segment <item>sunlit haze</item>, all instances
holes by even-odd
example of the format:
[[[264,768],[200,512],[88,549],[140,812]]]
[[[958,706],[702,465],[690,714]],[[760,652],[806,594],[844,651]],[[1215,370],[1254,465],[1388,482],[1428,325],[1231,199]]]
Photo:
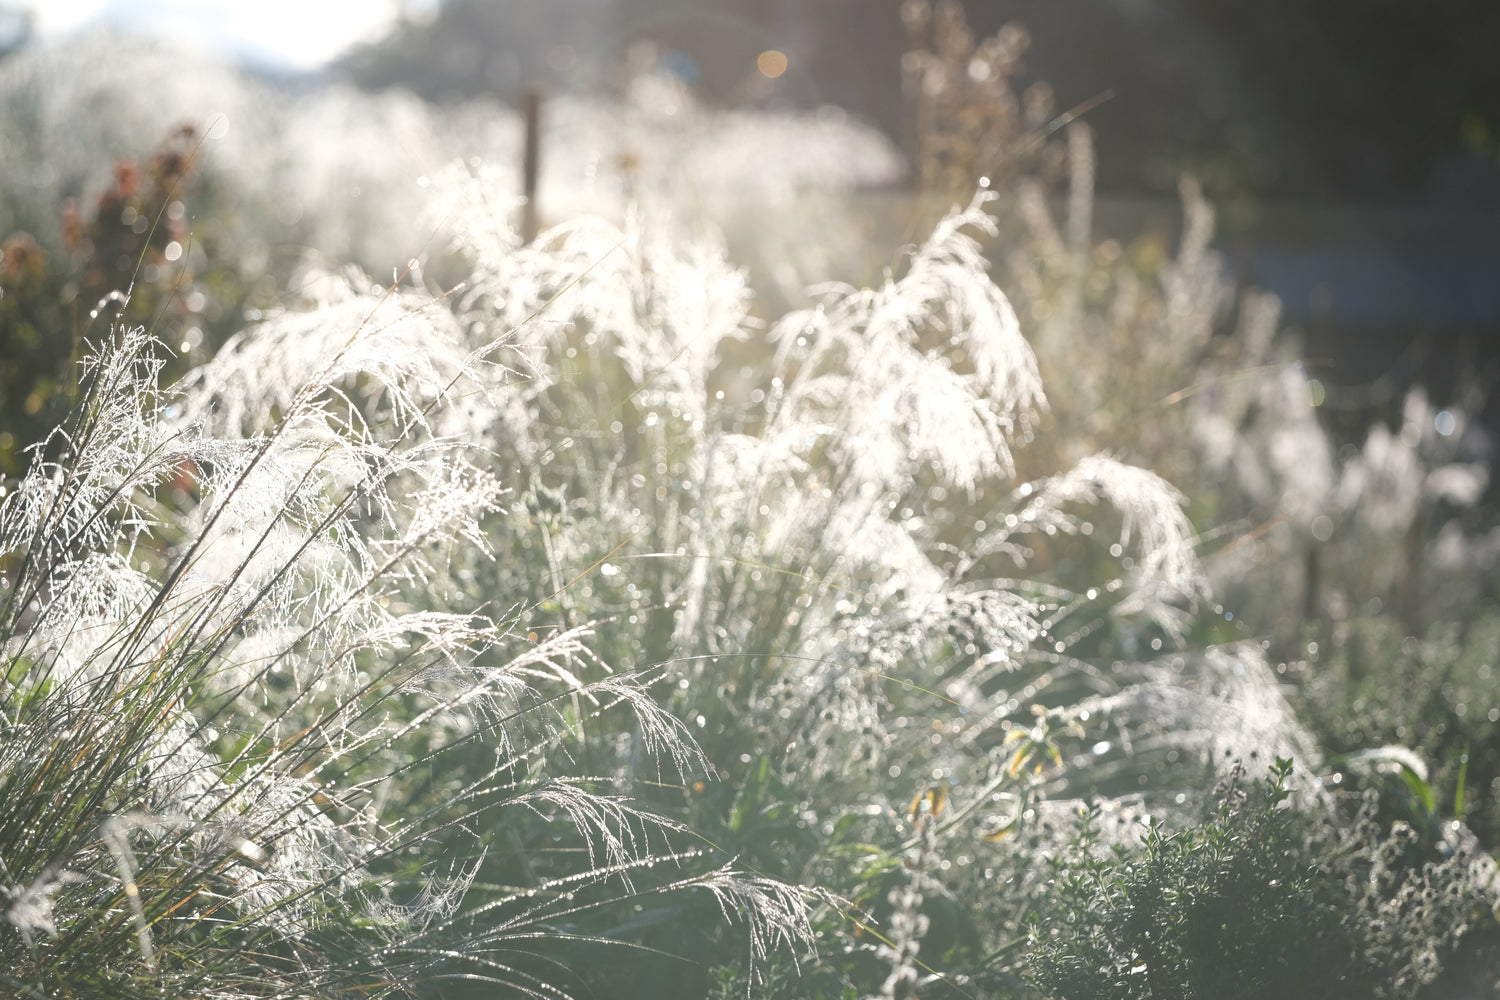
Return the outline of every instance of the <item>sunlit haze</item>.
[[[293,0],[260,0],[251,4],[234,0],[21,0],[20,6],[34,12],[36,29],[43,37],[55,37],[79,30],[105,26],[152,35],[279,69],[306,70],[318,68],[354,44],[378,37],[404,9],[409,13],[425,11],[435,6],[434,0],[320,0],[310,3]]]

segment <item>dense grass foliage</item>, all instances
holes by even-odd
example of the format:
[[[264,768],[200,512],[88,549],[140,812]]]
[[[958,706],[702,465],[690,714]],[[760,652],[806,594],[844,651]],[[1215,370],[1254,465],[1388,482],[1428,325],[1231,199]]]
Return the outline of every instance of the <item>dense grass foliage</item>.
[[[119,329],[88,366],[79,404],[0,507],[5,579],[4,792],[7,985],[38,995],[306,996],[351,989],[382,994],[452,972],[556,996],[548,943],[603,937],[567,927],[584,914],[699,888],[748,921],[755,951],[803,934],[799,892],[718,864],[704,845],[681,842],[679,825],[619,797],[608,778],[555,770],[563,746],[611,710],[630,713],[644,753],[660,753],[668,774],[690,775],[703,761],[685,728],[646,694],[638,675],[612,671],[587,649],[587,624],[539,640],[515,629],[515,607],[448,607],[443,566],[452,547],[485,547],[481,519],[498,508],[502,487],[467,459],[473,448],[432,433],[449,393],[480,391],[484,358],[421,349],[443,335],[420,304],[357,300],[298,339],[307,366],[298,373],[288,355],[272,370],[281,397],[265,410],[234,409],[210,366],[171,391],[157,390],[151,340],[140,330]],[[505,857],[502,884],[474,885],[489,851]],[[663,879],[648,870],[662,861],[676,873]]]

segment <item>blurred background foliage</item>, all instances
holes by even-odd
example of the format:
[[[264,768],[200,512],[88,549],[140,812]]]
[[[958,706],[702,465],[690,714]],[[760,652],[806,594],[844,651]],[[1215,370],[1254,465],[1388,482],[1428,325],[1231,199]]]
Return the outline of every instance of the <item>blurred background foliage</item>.
[[[957,4],[976,39],[992,38],[1007,21],[1025,25],[1031,39],[1023,82],[1047,81],[1067,109],[1108,91],[1118,99],[1089,117],[1110,153],[1100,165],[1100,190],[1171,192],[1183,171],[1199,174],[1215,201],[1239,196],[1370,200],[1407,196],[1439,183],[1445,161],[1485,152],[1486,140],[1500,130],[1500,86],[1484,40],[1500,32],[1500,14],[1457,0],[1420,4],[1402,0],[1343,0],[1315,5],[1279,0],[1250,9],[1230,2],[976,2]],[[650,38],[681,53],[681,69],[710,101],[737,104],[756,94],[745,87],[758,52],[785,47],[799,80],[760,95],[765,100],[841,106],[900,138],[905,123],[898,65],[909,44],[897,2],[872,9],[848,0],[803,4],[756,0],[707,0],[689,5],[663,0],[570,0],[561,4],[517,3],[499,7],[474,0],[447,0],[437,11],[343,61],[346,72],[366,86],[403,85],[434,101],[494,93],[512,104],[533,83],[554,91],[614,84],[619,55],[633,39]],[[1392,66],[1421,67],[1420,72],[1392,73]]]

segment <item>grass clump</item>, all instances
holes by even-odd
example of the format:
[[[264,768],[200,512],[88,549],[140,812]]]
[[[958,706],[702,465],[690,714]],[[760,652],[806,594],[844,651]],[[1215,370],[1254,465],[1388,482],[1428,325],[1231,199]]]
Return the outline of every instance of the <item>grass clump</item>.
[[[441,310],[400,295],[347,299],[264,330],[261,341],[286,348],[268,370],[243,340],[169,390],[158,389],[155,347],[143,329],[120,326],[89,361],[70,420],[32,451],[32,465],[0,505],[3,757],[0,761],[1,978],[9,991],[33,996],[311,996],[413,992],[423,982],[457,975],[540,996],[564,996],[579,985],[546,951],[604,939],[587,916],[700,889],[749,925],[753,954],[803,937],[801,894],[771,880],[738,874],[671,821],[622,797],[607,778],[558,770],[564,747],[603,714],[628,713],[644,754],[659,755],[670,773],[687,775],[704,763],[688,732],[647,694],[641,676],[611,671],[590,649],[588,622],[539,638],[516,629],[517,607],[461,606],[446,579],[452,552],[485,550],[484,520],[500,511],[504,490],[464,444],[438,432],[451,399],[495,385],[486,353],[447,351]],[[242,379],[254,371],[275,399],[253,406]]]
[[[991,913],[989,901],[1019,865],[1010,836],[1036,827],[1069,799],[1088,792],[1172,812],[1202,793],[1208,762],[1232,746],[1313,755],[1253,643],[1188,650],[1203,592],[1194,533],[1177,492],[1155,474],[1101,452],[1022,478],[1047,410],[1035,358],[1006,295],[990,278],[979,240],[995,233],[988,190],[951,213],[875,287],[821,286],[807,308],[765,318],[740,274],[709,248],[672,239],[647,218],[620,229],[591,221],[560,226],[526,247],[480,208],[491,203],[484,171],[459,170],[437,183],[445,218],[458,219],[471,279],[455,302],[461,327],[473,332],[541,313],[514,346],[545,377],[528,382],[495,422],[474,428],[522,492],[490,536],[506,557],[472,566],[479,589],[528,594],[528,626],[542,636],[605,615],[597,646],[611,663],[662,666],[673,711],[694,730],[722,781],[656,790],[653,801],[761,871],[830,890],[856,905],[823,911],[820,973],[861,994],[880,990],[897,955],[886,923],[900,913],[927,966],[966,976],[1014,939],[1017,914]],[[933,830],[932,876],[912,904],[902,879],[919,825],[907,805],[929,793],[947,803]],[[613,742],[613,771],[645,781],[626,731]]]

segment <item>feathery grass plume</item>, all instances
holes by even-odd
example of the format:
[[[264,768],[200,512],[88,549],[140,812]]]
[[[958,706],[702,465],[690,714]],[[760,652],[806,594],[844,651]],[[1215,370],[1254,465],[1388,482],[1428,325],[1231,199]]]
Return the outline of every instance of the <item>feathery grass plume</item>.
[[[493,382],[487,349],[460,351],[448,311],[396,291],[382,297],[352,292],[311,312],[271,319],[171,390],[158,389],[152,341],[142,329],[122,329],[89,360],[80,404],[0,504],[1,634],[6,662],[0,704],[7,751],[0,763],[0,856],[8,930],[0,939],[7,987],[40,995],[308,996],[353,989],[381,995],[434,976],[475,975],[537,995],[564,996],[575,986],[548,966],[548,946],[607,938],[580,915],[607,914],[637,898],[698,890],[747,922],[753,956],[808,939],[801,894],[766,878],[747,877],[703,848],[683,851],[684,828],[609,791],[609,780],[563,770],[567,745],[601,715],[629,712],[644,749],[682,776],[705,763],[690,735],[644,689],[645,678],[612,670],[590,650],[587,622],[540,638],[516,631],[514,614],[454,604],[451,557],[485,553],[485,519],[501,513],[504,488],[450,428],[449,399],[484,393]],[[508,848],[508,871],[485,867],[497,835]],[[660,861],[682,870],[665,881],[649,870]],[[478,888],[480,871],[508,880]],[[571,914],[571,932],[548,930]]]
[[[458,242],[472,270],[458,314],[466,332],[523,326],[514,348],[547,377],[528,383],[491,427],[475,429],[523,493],[492,534],[500,557],[473,570],[483,588],[528,595],[528,627],[542,634],[606,614],[597,648],[613,664],[661,664],[674,688],[673,704],[728,782],[722,792],[700,787],[667,804],[766,872],[821,881],[846,841],[882,842],[891,832],[879,817],[910,797],[912,782],[952,787],[956,805],[940,836],[978,839],[948,876],[971,901],[1009,850],[1003,835],[1039,821],[1039,798],[1101,790],[1169,813],[1200,792],[1204,769],[1221,749],[1211,719],[1228,712],[1240,752],[1286,753],[1307,748],[1257,648],[1230,647],[1197,657],[1175,653],[1205,589],[1182,496],[1157,475],[1101,453],[1085,457],[1069,470],[1017,484],[1020,447],[1039,433],[1045,406],[1036,361],[1005,295],[989,277],[976,238],[992,231],[986,190],[954,213],[877,289],[827,285],[814,291],[814,305],[763,325],[741,278],[715,252],[669,239],[644,216],[621,229],[590,220],[558,226],[525,248],[483,213],[492,202],[483,169],[452,174],[446,213],[465,222]],[[616,772],[645,783],[627,732],[613,746]],[[1088,723],[1097,753],[1078,753],[1076,724]]]
[[[1296,360],[1296,346],[1277,334],[1279,307],[1274,297],[1250,291],[1238,296],[1218,254],[1212,250],[1213,212],[1194,181],[1183,181],[1183,233],[1175,255],[1148,238],[1123,246],[1116,239],[1092,240],[1094,150],[1091,130],[1070,112],[1047,125],[1032,123],[1030,132],[1015,114],[993,124],[1014,148],[1028,150],[1001,172],[998,224],[1005,237],[1001,276],[1034,347],[1056,416],[1026,457],[1027,474],[1105,452],[1163,475],[1192,499],[1194,519],[1251,537],[1210,552],[1207,567],[1220,599],[1260,622],[1258,591],[1270,590],[1294,601],[1299,590],[1284,579],[1289,569],[1300,571],[1332,489],[1332,448],[1313,411],[1317,387]],[[973,46],[956,7],[943,14],[952,54]],[[1019,103],[1004,72],[981,84],[1004,92],[1004,103]],[[1048,197],[1058,175],[1067,183],[1059,220]],[[918,46],[925,74],[943,76],[942,61]],[[1236,310],[1239,324],[1232,336],[1220,336]],[[1277,581],[1270,586],[1244,586],[1250,577]],[[1280,607],[1273,613],[1285,624],[1290,616]]]
[[[1074,120],[1050,149],[1011,141],[1040,155],[1002,171],[1021,175],[999,218],[1007,240],[1000,277],[1035,348],[1055,420],[1038,426],[1038,441],[1018,457],[1026,475],[1102,452],[1161,473],[1190,499],[1193,522],[1220,525],[1203,561],[1223,622],[1194,621],[1196,636],[1267,635],[1269,643],[1228,643],[1206,655],[1182,650],[1139,663],[1149,631],[1093,659],[1119,688],[1084,701],[1092,717],[1113,720],[1076,762],[1112,796],[1112,842],[1130,847],[1143,819],[1162,815],[1161,803],[1123,795],[1148,760],[1201,759],[1210,753],[1294,756],[1302,766],[1320,759],[1300,725],[1287,726],[1286,697],[1314,706],[1319,737],[1346,752],[1406,739],[1442,763],[1443,784],[1418,797],[1400,778],[1372,779],[1388,793],[1386,808],[1422,827],[1430,844],[1447,803],[1492,830],[1492,815],[1467,794],[1476,775],[1492,773],[1491,741],[1477,732],[1472,685],[1489,656],[1477,656],[1497,566],[1493,518],[1477,505],[1488,484],[1487,437],[1467,420],[1481,394],[1471,385],[1440,409],[1415,392],[1359,446],[1339,444],[1320,422],[1320,405],[1370,400],[1389,390],[1383,380],[1341,398],[1302,364],[1294,338],[1278,329],[1280,306],[1271,295],[1235,289],[1212,243],[1213,213],[1195,182],[1182,183],[1182,237],[1175,253],[1149,235],[1132,243],[1090,240],[1094,157],[1089,131]],[[947,7],[947,56],[924,43],[932,5],[906,4],[915,36],[914,81],[948,93],[949,107],[922,93],[916,111],[934,116],[951,108],[955,122],[1029,140],[1013,113],[1019,102],[1001,73],[993,122],[979,110],[963,118],[965,90],[989,82],[958,79],[977,50],[956,6]],[[945,136],[934,131],[923,151],[923,175],[968,164],[961,155],[944,160]],[[1189,624],[1180,595],[1159,602],[1166,631]],[[1049,200],[1051,171],[1066,168],[1066,197]],[[1277,678],[1312,681],[1310,691],[1277,690]],[[1148,721],[1153,714],[1173,720],[1162,743]],[[1362,780],[1331,760],[1333,782]],[[1384,833],[1350,838],[1370,848]],[[1038,816],[1053,815],[1056,802],[1035,805]]]
[[[993,222],[984,207],[993,197],[983,188],[966,209],[948,214],[910,259],[906,272],[877,291],[828,287],[818,308],[791,313],[771,329],[778,348],[775,365],[789,374],[785,397],[775,401],[771,425],[844,423],[848,433],[830,442],[860,482],[882,491],[898,486],[912,464],[930,464],[943,479],[969,492],[983,479],[1014,472],[1008,438],[1026,432],[1044,399],[1035,361],[1005,294],[987,278],[985,261],[974,233],[994,235]]]
[[[1077,125],[1069,125],[1070,196],[1063,223],[1055,221],[1038,182],[1022,181],[1016,206],[1020,235],[1006,261],[1005,281],[1032,336],[1062,436],[1044,435],[1037,451],[1075,459],[1099,448],[1162,474],[1189,496],[1196,521],[1217,524],[1223,542],[1210,547],[1203,563],[1217,598],[1236,617],[1270,633],[1283,654],[1301,638],[1307,618],[1331,620],[1317,629],[1322,640],[1372,598],[1400,615],[1412,631],[1465,607],[1494,580],[1494,549],[1476,507],[1488,484],[1485,434],[1468,419],[1482,395],[1474,386],[1462,387],[1453,403],[1440,410],[1418,389],[1405,398],[1391,428],[1376,424],[1357,454],[1341,454],[1317,415],[1328,389],[1300,361],[1295,339],[1279,329],[1280,306],[1274,296],[1252,290],[1237,292],[1211,243],[1214,214],[1195,182],[1182,183],[1183,229],[1175,256],[1143,240],[1127,248],[1110,239],[1088,248],[1060,232],[1087,233],[1092,149]]]

